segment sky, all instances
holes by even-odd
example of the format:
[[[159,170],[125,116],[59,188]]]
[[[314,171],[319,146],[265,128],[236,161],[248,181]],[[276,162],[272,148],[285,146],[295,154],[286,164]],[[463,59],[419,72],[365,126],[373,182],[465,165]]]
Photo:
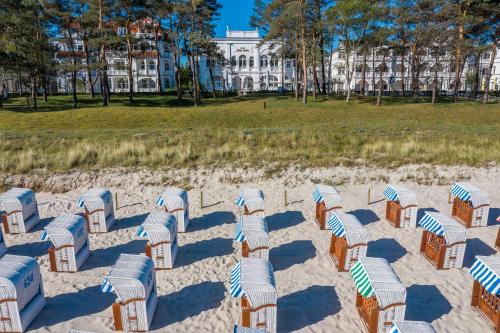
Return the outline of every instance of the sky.
[[[249,25],[250,16],[252,15],[253,7],[254,0],[219,0],[219,3],[223,6],[220,11],[220,15],[219,20],[215,23],[217,24],[216,33],[216,37],[225,37],[226,27],[227,25],[233,30],[253,30]]]

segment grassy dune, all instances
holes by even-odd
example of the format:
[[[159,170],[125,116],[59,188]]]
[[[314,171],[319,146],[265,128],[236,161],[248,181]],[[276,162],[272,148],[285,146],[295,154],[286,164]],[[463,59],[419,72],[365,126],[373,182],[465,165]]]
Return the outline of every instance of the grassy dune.
[[[496,104],[484,106],[474,102],[451,104],[406,103],[400,100],[386,99],[382,107],[375,106],[371,100],[356,100],[349,104],[341,100],[327,99],[312,101],[306,106],[288,97],[207,99],[201,107],[195,108],[189,105],[177,106],[171,97],[139,97],[133,105],[128,105],[124,97],[115,96],[112,105],[107,108],[100,107],[97,101],[81,96],[81,107],[75,110],[70,108],[69,96],[50,97],[48,104],[41,102],[39,112],[28,112],[22,99],[11,99],[0,112],[0,171],[10,173],[26,173],[36,169],[51,171],[63,171],[76,168],[88,169],[120,166],[127,167],[144,166],[152,168],[236,164],[253,166],[295,163],[306,166],[348,165],[366,163],[391,167],[412,163],[425,163],[451,165],[460,164],[478,166],[500,161],[500,106]]]

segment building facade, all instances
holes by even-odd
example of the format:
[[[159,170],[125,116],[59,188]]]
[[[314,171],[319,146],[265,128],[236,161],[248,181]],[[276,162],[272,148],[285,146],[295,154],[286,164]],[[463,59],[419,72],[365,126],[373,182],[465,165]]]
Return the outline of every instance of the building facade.
[[[131,29],[131,33],[137,42],[133,45],[132,60],[132,72],[133,82],[129,82],[127,67],[128,62],[127,53],[127,47],[125,43],[111,48],[106,52],[108,84],[111,92],[116,93],[125,93],[129,91],[129,84],[133,84],[134,92],[146,93],[159,91],[159,81],[161,81],[161,87],[163,91],[173,88],[175,84],[174,65],[169,45],[165,41],[162,33],[155,43],[155,23],[145,20],[134,24]],[[86,57],[84,53],[84,43],[75,32],[71,39],[74,45],[70,46],[66,40],[70,40],[62,36],[53,42],[55,50],[55,60],[60,64],[68,63],[73,59],[79,64],[86,65]],[[78,69],[77,80],[77,91],[82,92],[88,92],[89,86],[89,79],[94,83],[94,92],[100,92],[100,81],[96,69],[90,72],[90,79],[87,71]],[[61,72],[57,77],[57,92],[62,93],[68,93],[72,91],[71,73]],[[125,36],[125,28],[115,25],[112,30],[119,36]],[[89,63],[96,62],[98,55],[98,50],[90,50]]]
[[[225,59],[224,63],[218,63],[211,66],[212,75],[210,75],[210,63],[206,57],[200,57],[200,81],[205,90],[212,90],[212,76],[214,82],[215,90],[229,90],[241,92],[262,91],[277,91],[282,89],[291,90],[294,84],[295,72],[294,59],[282,59],[280,55],[280,44],[272,42],[265,42],[260,38],[258,30],[250,31],[237,31],[227,28],[226,37],[213,39]]]
[[[404,83],[405,91],[411,91],[412,75],[407,55],[403,65],[402,57],[392,52],[384,57],[381,51],[374,50],[369,52],[365,55],[361,53],[355,53],[350,60],[350,68],[353,69],[351,83],[351,90],[359,92],[365,84],[365,91],[377,91],[381,82],[384,92],[402,92]],[[437,90],[449,93],[453,91],[454,87],[455,66],[453,56],[450,51],[442,51],[437,58],[429,52],[422,56],[419,71],[419,91],[432,91],[435,75],[435,68],[437,71]],[[477,60],[472,56],[467,59],[462,73],[460,91],[468,91],[472,90],[474,71],[478,71],[477,78],[479,83],[478,90],[484,92],[489,66],[491,53],[485,51]],[[346,54],[341,48],[331,54],[329,59],[330,67],[330,90],[334,92],[347,92],[347,73]],[[498,45],[488,89],[492,92],[500,91],[500,45]],[[363,80],[363,66],[365,66],[364,81]],[[382,71],[382,81],[380,77],[380,71]],[[404,76],[401,72],[404,67]]]

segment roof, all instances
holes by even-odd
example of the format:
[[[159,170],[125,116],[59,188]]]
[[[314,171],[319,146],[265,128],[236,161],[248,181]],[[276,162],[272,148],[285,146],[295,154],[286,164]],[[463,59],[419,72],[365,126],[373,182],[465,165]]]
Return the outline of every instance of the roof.
[[[332,233],[338,237],[343,237],[345,235],[348,246],[360,244],[367,244],[368,240],[368,232],[355,216],[351,214],[348,214],[338,211],[332,214],[328,222],[329,226],[330,226]]]
[[[313,198],[316,203],[324,202],[326,208],[329,209],[336,207],[341,207],[342,203],[342,198],[338,191],[334,187],[326,185],[316,185],[312,193]]]
[[[363,297],[368,298],[376,296],[379,306],[382,308],[392,304],[405,303],[406,299],[406,289],[397,276],[389,264],[387,260],[380,258],[375,258],[365,257],[359,259],[357,263],[352,267],[350,271],[356,285],[357,290]]]
[[[166,241],[168,242],[172,242],[177,232],[177,221],[174,215],[170,213],[162,211],[157,212],[153,212],[148,215],[146,219],[141,226],[137,229],[136,235],[139,237],[147,237],[151,242],[153,244]]]
[[[477,207],[483,205],[490,205],[490,199],[488,194],[480,189],[470,184],[464,183],[455,183],[451,190],[450,189],[451,194],[457,197],[463,201],[469,201],[472,203],[473,207]]]
[[[268,229],[267,224],[264,218],[256,216],[248,215],[243,215],[238,222],[235,227],[235,234],[234,239],[240,242],[246,241],[251,249],[262,247],[268,247],[270,246]]]
[[[41,279],[40,274],[40,268],[38,262],[33,258],[25,256],[6,254],[0,259],[0,299],[4,299],[8,298],[17,299],[18,307],[21,309],[32,300],[32,297],[38,293],[40,289],[40,284]]]
[[[394,321],[393,326],[389,332],[390,333],[436,333],[432,325],[426,322],[420,321]]]
[[[2,206],[5,211],[9,212],[17,210],[22,210],[22,204],[29,205],[33,203],[34,192],[30,189],[24,188],[12,188],[5,193],[0,194],[0,209]]]
[[[264,210],[264,196],[263,192],[259,189],[253,188],[244,188],[240,193],[238,197],[235,201],[235,204],[241,207],[246,205],[251,212],[258,210]]]
[[[153,261],[149,257],[141,255],[121,254],[118,259],[112,267],[110,272],[104,279],[101,285],[101,291],[105,293],[111,292],[115,292],[120,300],[126,300],[132,298],[146,298],[153,287],[155,278]]]
[[[231,271],[231,296],[239,298],[245,295],[248,300],[253,309],[263,305],[272,304],[277,305],[277,295],[272,264],[268,260],[260,259],[242,258]]]
[[[169,211],[172,211],[178,209],[186,209],[188,202],[188,193],[183,189],[178,188],[174,187],[168,187],[160,194],[156,201],[156,206],[166,206]]]
[[[491,294],[500,295],[500,257],[494,255],[490,256],[476,256],[476,260],[470,269],[469,272],[473,278],[477,281]]]
[[[40,238],[42,240],[47,240],[50,238],[56,248],[65,245],[78,245],[76,251],[87,241],[86,232],[85,220],[81,215],[64,214],[57,217],[46,226],[45,226]]]
[[[467,229],[454,219],[438,212],[432,212],[426,211],[424,216],[420,220],[418,224],[428,231],[435,234],[439,236],[443,236],[448,244],[453,244],[457,242],[462,242],[466,241],[467,233]]]
[[[392,201],[399,201],[402,207],[406,207],[412,205],[417,205],[417,199],[416,194],[412,191],[403,186],[397,185],[388,185],[385,189],[383,193],[387,200]]]
[[[87,203],[92,202],[102,202],[106,204],[110,204],[112,199],[112,195],[110,191],[106,189],[90,189],[82,195],[80,197],[78,200],[78,207],[83,208]]]

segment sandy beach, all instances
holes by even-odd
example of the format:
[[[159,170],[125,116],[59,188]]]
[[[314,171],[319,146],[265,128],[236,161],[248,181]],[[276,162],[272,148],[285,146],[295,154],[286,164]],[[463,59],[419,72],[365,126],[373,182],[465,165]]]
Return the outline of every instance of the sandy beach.
[[[242,186],[255,186],[264,190],[266,215],[272,245],[270,259],[274,267],[278,292],[278,332],[365,332],[355,306],[355,287],[350,274],[337,272],[328,254],[331,235],[330,230],[320,231],[314,220],[314,207],[311,192],[315,183],[335,185],[343,197],[344,211],[355,215],[369,230],[368,256],[387,258],[407,289],[406,319],[431,322],[438,332],[492,332],[492,328],[469,306],[473,281],[468,272],[475,255],[495,255],[494,244],[498,229],[495,219],[500,215],[500,168],[406,166],[391,170],[366,167],[297,170],[293,166],[270,176],[267,170],[221,169],[204,169],[171,171],[123,170],[28,176],[0,176],[5,187],[16,186],[32,187],[36,190],[42,224],[27,234],[5,236],[9,253],[37,257],[41,266],[47,305],[29,328],[30,332],[67,332],[71,329],[105,332],[113,331],[111,308],[115,295],[100,293],[100,284],[120,253],[143,254],[146,241],[136,239],[135,232],[148,213],[157,209],[154,201],[165,186],[174,185],[189,188],[191,223],[187,232],[179,235],[180,250],[173,270],[157,272],[159,303],[152,325],[152,332],[229,332],[239,319],[239,301],[229,295],[229,273],[240,256],[240,243],[233,240],[235,219],[239,211],[233,202]],[[385,221],[385,203],[382,192],[387,183],[403,184],[418,193],[419,219],[425,210],[436,210],[448,215],[452,214],[447,192],[456,180],[467,181],[490,193],[491,205],[488,227],[469,229],[463,270],[437,271],[419,252],[422,229],[395,229]],[[77,196],[90,187],[105,187],[118,194],[117,221],[109,234],[90,234],[91,256],[78,273],[50,273],[47,252],[50,243],[39,240],[42,227],[60,214],[80,212],[77,203]],[[370,188],[372,204],[368,204],[367,194]],[[200,198],[203,191],[202,208]]]

